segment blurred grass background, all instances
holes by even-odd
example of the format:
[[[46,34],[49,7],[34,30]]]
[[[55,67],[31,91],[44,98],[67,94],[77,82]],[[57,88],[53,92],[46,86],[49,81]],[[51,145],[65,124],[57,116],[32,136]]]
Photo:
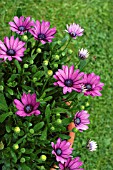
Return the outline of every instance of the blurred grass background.
[[[57,37],[63,37],[66,33],[64,32],[66,24],[69,24],[74,22],[79,24],[85,29],[84,36],[77,38],[75,44],[71,43],[70,48],[74,49],[73,50],[76,55],[81,47],[89,49],[91,61],[85,69],[85,72],[93,72],[101,76],[101,82],[105,83],[104,89],[102,92],[102,97],[90,98],[90,106],[89,110],[91,123],[88,130],[82,133],[78,133],[75,141],[74,150],[74,156],[79,155],[84,162],[84,169],[89,170],[113,170],[113,96],[113,78],[112,74],[113,62],[113,6],[113,0],[50,0],[19,0],[21,1],[13,0],[0,0],[0,7],[1,11],[0,16],[0,39],[3,40],[3,37],[9,33],[9,27],[8,22],[13,20],[14,15],[17,8],[20,7],[23,9],[23,15],[32,17],[39,20],[47,20],[51,22],[51,26],[56,26],[57,30]],[[90,152],[85,148],[86,142],[90,139],[94,140],[98,143],[98,148],[96,152]],[[72,57],[74,58],[74,54]]]

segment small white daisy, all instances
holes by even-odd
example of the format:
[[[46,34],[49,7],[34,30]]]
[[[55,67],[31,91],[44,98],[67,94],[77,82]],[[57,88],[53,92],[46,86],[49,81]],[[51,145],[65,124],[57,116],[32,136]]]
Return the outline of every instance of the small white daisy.
[[[87,148],[91,151],[95,151],[97,148],[97,143],[94,141],[89,140],[88,145],[87,143]]]

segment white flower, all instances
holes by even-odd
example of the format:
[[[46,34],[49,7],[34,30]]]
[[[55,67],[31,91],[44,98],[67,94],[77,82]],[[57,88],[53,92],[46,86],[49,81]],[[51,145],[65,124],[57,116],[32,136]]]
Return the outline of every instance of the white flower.
[[[97,148],[97,143],[94,141],[89,140],[87,147],[90,151],[95,151]]]
[[[88,58],[89,54],[87,49],[85,49],[81,48],[83,49],[79,50],[79,54],[78,54],[81,59],[84,59]]]

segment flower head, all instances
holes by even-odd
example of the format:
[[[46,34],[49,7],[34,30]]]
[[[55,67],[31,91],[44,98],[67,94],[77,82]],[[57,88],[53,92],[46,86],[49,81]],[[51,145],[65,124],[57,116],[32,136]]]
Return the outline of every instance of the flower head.
[[[87,143],[87,148],[91,151],[95,151],[97,148],[97,143],[94,141],[89,140],[88,145]]]
[[[81,87],[82,82],[82,78],[84,74],[83,72],[80,73],[79,69],[75,71],[74,72],[74,68],[73,64],[70,68],[67,66],[62,66],[62,69],[57,69],[59,70],[55,73],[54,78],[58,81],[54,83],[55,86],[59,86],[63,87],[63,93],[66,94],[67,92],[71,93],[73,89],[74,90],[78,92],[81,92],[81,89],[82,85]]]
[[[56,32],[56,28],[53,28],[49,29],[50,27],[50,22],[44,21],[43,20],[41,24],[38,20],[37,20],[34,26],[35,27],[31,29],[30,32],[34,37],[36,40],[41,41],[42,44],[44,44],[48,42],[52,42],[53,37],[54,39],[54,35]]]
[[[18,110],[16,113],[18,115],[22,117],[30,116],[34,114],[35,116],[36,114],[36,116],[40,114],[40,111],[36,109],[39,107],[40,103],[41,102],[36,102],[36,95],[35,93],[31,95],[32,94],[26,94],[24,92],[21,98],[21,101],[23,102],[18,101],[20,100],[14,99],[14,104]]]
[[[52,155],[53,153],[56,157],[56,159],[59,163],[59,160],[63,165],[65,161],[66,163],[67,159],[67,158],[71,157],[70,154],[72,154],[72,150],[74,149],[70,148],[71,143],[66,141],[66,140],[61,141],[61,140],[59,137],[56,144],[55,144],[52,142],[51,144],[54,150],[52,151]]]
[[[25,33],[26,31],[30,31],[31,27],[34,26],[34,21],[29,20],[32,19],[30,17],[24,18],[24,16],[21,16],[19,19],[16,15],[14,18],[14,22],[9,22],[10,28],[13,32],[17,32],[16,33],[21,35]]]
[[[88,58],[89,54],[87,49],[83,49],[83,47],[80,51],[79,49],[79,54],[78,54],[80,59],[84,59],[83,60],[87,58]]]
[[[60,163],[59,166],[60,170],[83,170],[85,169],[79,167],[83,165],[83,162],[81,162],[79,157],[77,157],[73,159],[72,158],[68,158],[67,160],[64,164]]]
[[[83,83],[83,88],[82,86],[85,97],[86,96],[90,95],[94,97],[97,96],[101,96],[102,94],[98,91],[101,91],[103,86],[105,86],[103,85],[105,84],[100,82],[100,77],[99,76],[94,74],[95,73],[90,73],[92,74],[84,74]]]
[[[89,127],[85,124],[90,124],[90,122],[88,118],[90,115],[86,112],[88,111],[83,110],[81,111],[76,113],[74,119],[74,123],[76,128],[81,132],[84,130],[87,130],[88,128]]]
[[[1,40],[0,43],[0,58],[4,60],[5,62],[7,58],[10,62],[13,58],[14,58],[18,60],[18,61],[22,61],[23,60],[19,57],[23,57],[24,55],[24,51],[26,50],[25,46],[24,48],[25,42],[19,41],[19,38],[14,39],[14,36],[9,37],[11,38],[5,37],[4,40],[4,44]]]
[[[74,23],[69,26],[67,24],[67,30],[64,31],[68,32],[73,39],[76,39],[77,36],[82,36],[83,34],[84,29],[83,29],[77,24]]]

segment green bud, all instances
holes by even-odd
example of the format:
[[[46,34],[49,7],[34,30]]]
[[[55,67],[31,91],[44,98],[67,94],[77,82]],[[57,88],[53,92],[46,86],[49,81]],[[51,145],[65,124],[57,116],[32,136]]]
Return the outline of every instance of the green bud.
[[[43,51],[39,48],[35,51],[37,51],[37,53],[41,53]]]
[[[55,127],[53,125],[50,129],[52,130],[50,131],[54,131],[55,129]]]
[[[28,68],[28,64],[24,64],[24,68]]]
[[[81,109],[84,110],[85,108],[85,106],[81,105]]]
[[[30,60],[30,64],[33,64],[35,62],[32,60]]]
[[[40,159],[43,161],[46,161],[47,158],[46,155],[41,155]]]
[[[19,146],[18,144],[14,144],[13,147],[14,150],[16,150],[20,147]]]
[[[35,45],[35,42],[32,42],[32,47],[36,46]]]
[[[20,128],[19,127],[15,127],[14,130],[15,133],[20,133]]]
[[[28,39],[27,35],[22,35],[22,39],[23,41],[27,41]]]
[[[56,116],[59,117],[60,117],[60,113],[57,113]]]
[[[38,70],[37,69],[36,65],[33,65],[32,70],[33,74],[34,73]]]
[[[25,158],[23,156],[20,160],[21,163],[24,163],[25,162]]]
[[[58,64],[56,62],[54,65],[55,68],[58,68]]]
[[[85,106],[86,105],[87,108],[90,104],[89,103],[89,102],[86,102]]]
[[[3,91],[4,88],[1,84],[0,86],[0,90]]]
[[[30,129],[29,132],[32,134],[34,134],[34,129]]]
[[[55,55],[55,59],[58,60],[59,60],[60,56],[59,55]]]
[[[70,48],[68,51],[68,54],[72,54],[73,52]]]
[[[32,126],[32,123],[29,123],[29,126]]]
[[[21,153],[25,153],[26,149],[25,151],[25,148],[22,148],[20,149]]]
[[[37,78],[35,76],[33,79],[33,82],[36,82],[37,80]]]
[[[54,75],[53,74],[53,71],[52,70],[48,70],[47,74],[50,76]]]
[[[62,52],[62,56],[65,56],[65,52]]]
[[[4,145],[2,141],[0,143],[0,150],[3,150],[4,149]]]
[[[75,133],[79,131],[78,130],[77,128],[73,128],[73,130],[71,130]]]
[[[56,42],[58,43],[56,44],[61,45],[62,42],[60,40]]]
[[[46,67],[48,64],[48,60],[44,60],[43,63]]]
[[[57,119],[56,122],[57,124],[61,124],[62,122],[62,120],[61,119]]]

